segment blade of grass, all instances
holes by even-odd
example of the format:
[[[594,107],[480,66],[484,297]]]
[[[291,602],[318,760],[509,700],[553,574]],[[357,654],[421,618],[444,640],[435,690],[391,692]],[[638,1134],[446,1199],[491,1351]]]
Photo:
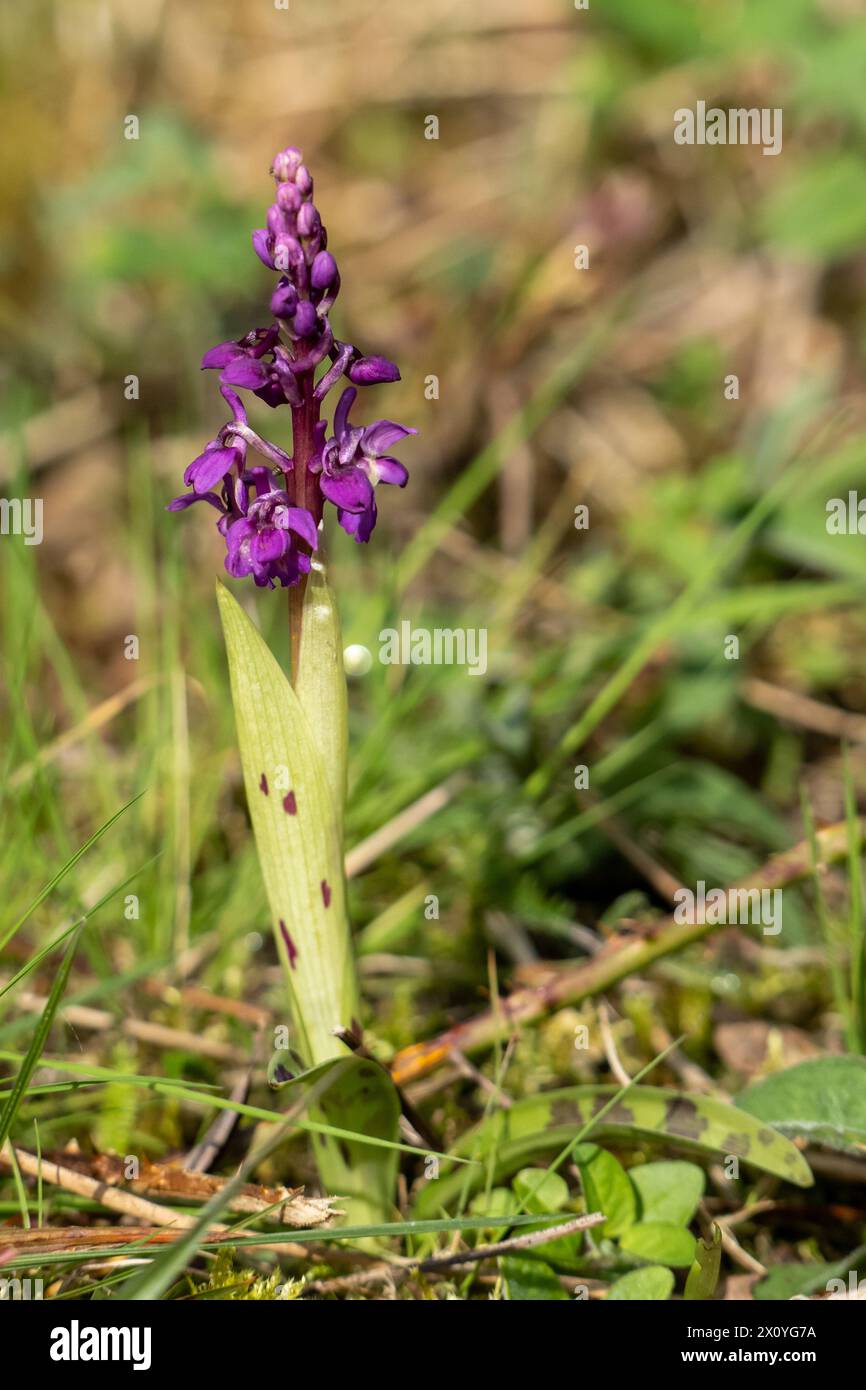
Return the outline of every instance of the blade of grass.
[[[77,946],[83,927],[79,927],[72,936],[51,989],[49,996],[30,1045],[28,1049],[10,1095],[0,1115],[0,1150],[9,1134],[30,1079],[39,1061],[66,986]]]
[[[27,1195],[16,1154],[14,1148],[10,1145],[9,1154],[14,1184],[23,1228],[31,1229],[31,1221],[28,1206]]]
[[[111,827],[122,815],[144,795],[142,790],[111,816],[69,857],[58,871],[36,896],[25,911],[0,939],[0,950],[2,950],[38,907],[84,855]]]
[[[266,1123],[279,1124],[286,1118],[278,1113],[199,1090],[193,1090],[189,1084],[159,1077],[148,1077],[120,1074],[106,1067],[51,1058],[44,1060],[43,1065],[55,1070],[97,1081],[142,1086],[160,1093],[164,1092],[176,1099],[181,1099],[219,1109],[226,1109]],[[347,1140],[371,1147],[387,1148],[425,1158],[431,1155],[449,1163],[465,1163],[473,1161],[448,1154],[364,1134],[319,1122],[306,1120],[293,1120],[293,1125],[305,1132],[320,1133],[342,1140]],[[21,1054],[0,1049],[0,1060],[21,1061]]]
[[[144,865],[113,888],[73,923],[33,956],[4,986],[0,987],[0,998],[9,991],[75,931],[77,927],[84,925],[97,911],[119,893],[158,859],[160,855],[155,855]]]

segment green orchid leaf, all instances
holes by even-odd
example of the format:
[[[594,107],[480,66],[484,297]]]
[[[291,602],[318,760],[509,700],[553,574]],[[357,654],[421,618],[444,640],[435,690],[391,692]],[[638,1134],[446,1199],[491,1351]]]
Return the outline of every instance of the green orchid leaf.
[[[669,1091],[660,1088],[633,1086],[592,1128],[592,1139],[600,1143],[643,1144],[649,1141],[674,1141],[678,1147],[711,1154],[736,1155],[746,1164],[805,1187],[814,1181],[808,1165],[794,1144],[763,1121],[713,1097]],[[493,1158],[493,1181],[498,1183],[526,1163],[565,1147],[621,1089],[609,1086],[577,1086],[539,1094],[491,1115],[463,1135],[454,1152],[477,1158]],[[439,1213],[460,1196],[466,1175],[451,1174],[426,1184],[415,1201],[418,1214]],[[484,1179],[475,1175],[473,1191]]]
[[[333,796],[320,750],[297,695],[255,626],[225,586],[218,584],[217,593],[226,643],[245,788],[276,939],[287,982],[299,1050],[308,1066],[346,1053],[334,1032],[335,1027],[348,1027],[358,1017],[359,1006],[346,909],[341,840]],[[304,654],[308,667],[315,664],[316,654],[310,643]]]
[[[278,949],[287,983],[297,1051],[310,1070],[297,1080],[303,1086],[323,1076],[322,1064],[336,1063],[331,1081],[310,1109],[311,1119],[390,1141],[397,1139],[400,1102],[389,1076],[372,1061],[348,1055],[335,1029],[358,1029],[360,1006],[347,911],[343,863],[342,814],[346,756],[344,680],[336,610],[322,569],[313,574],[305,601],[297,694],[253,624],[227,589],[218,583],[217,592],[227,651],[245,788]],[[396,1170],[396,1151],[317,1133],[312,1140],[322,1181],[329,1194],[343,1198],[348,1220],[361,1224],[390,1214]]]
[[[347,1053],[343,1057],[327,1061],[278,1086],[280,1090],[317,1085],[316,1111],[329,1123],[371,1138],[393,1140],[397,1137],[400,1112],[399,1094],[387,1071],[373,1060]],[[391,1215],[399,1157],[399,1150],[380,1150],[359,1140],[345,1139],[336,1144],[321,1136],[313,1135],[313,1145],[326,1167],[331,1194],[346,1201],[356,1222],[366,1210],[371,1221],[377,1212],[380,1219]],[[319,1083],[330,1077],[323,1089]]]
[[[347,787],[348,733],[346,684],[344,673],[341,628],[336,600],[328,579],[323,559],[314,557],[305,588],[302,611],[301,639],[295,657],[293,687],[308,722],[314,746],[319,752],[333,801],[338,834],[342,841],[343,823]]]

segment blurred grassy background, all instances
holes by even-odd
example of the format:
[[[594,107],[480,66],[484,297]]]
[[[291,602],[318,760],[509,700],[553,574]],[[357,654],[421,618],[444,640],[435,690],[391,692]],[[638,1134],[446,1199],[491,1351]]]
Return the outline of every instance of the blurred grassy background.
[[[228,1083],[249,1053],[251,1017],[224,1001],[254,1001],[281,1018],[281,991],[245,812],[213,592],[222,547],[202,515],[166,516],[183,469],[224,418],[213,380],[197,370],[203,349],[265,321],[270,278],[248,246],[269,200],[269,159],[287,142],[303,147],[343,278],[337,334],[398,360],[404,379],[363,403],[422,431],[404,452],[412,483],[385,503],[375,542],[364,551],[336,532],[331,545],[347,640],[377,650],[379,629],[400,622],[488,628],[491,670],[483,681],[454,668],[374,668],[352,684],[351,847],[437,788],[436,811],[371,859],[351,885],[373,1036],[382,1056],[484,1005],[491,945],[504,978],[587,947],[587,936],[664,905],[664,880],[725,882],[802,836],[798,791],[804,786],[819,822],[843,816],[838,712],[866,713],[863,542],[826,535],[825,500],[865,485],[866,7],[858,0],[594,1],[588,14],[564,0],[454,0],[246,4],[218,0],[42,1],[2,12],[7,65],[0,94],[3,368],[0,481],[4,494],[44,498],[45,543],[0,538],[3,595],[4,901],[13,921],[69,855],[135,792],[147,792],[66,877],[7,948],[6,976],[71,918],[139,868],[140,917],[124,916],[122,893],[87,926],[53,1048],[132,1070]],[[658,1020],[726,1082],[764,1067],[766,1047],[732,1049],[730,1023],[785,1026],[789,1050],[837,1046],[841,1030],[807,892],[787,894],[782,941],[757,948],[728,935],[621,991],[619,1041],[629,1063],[653,1054]],[[122,1086],[30,1103],[46,1144],[71,1138],[158,1155],[184,1146],[196,1133],[189,1108]],[[783,107],[784,151],[675,146],[672,112],[701,98],[715,105]],[[574,1009],[525,1035],[511,1068],[515,1089],[594,1075],[601,1057],[573,1050]],[[21,1048],[52,977],[50,960],[0,1021],[0,1049]],[[619,840],[572,788],[576,762],[591,766],[591,795],[616,812]],[[246,593],[277,647],[284,643],[282,601]],[[804,695],[831,707],[829,736],[810,726]],[[219,1006],[177,992],[192,980],[220,995]],[[844,880],[830,879],[831,907],[844,916]],[[740,660],[723,658],[726,635],[739,635]],[[589,531],[574,530],[576,505],[590,507]],[[574,269],[574,247],[589,246],[590,269]],[[739,375],[740,399],[724,399],[727,374]],[[139,376],[140,399],[124,399],[126,375]],[[139,116],[140,139],[123,138],[128,114]],[[866,786],[863,754],[854,749],[854,781]],[[423,138],[428,115],[439,117],[439,140]],[[139,660],[123,655],[128,634],[140,638]],[[439,897],[439,919],[424,917],[426,895]]]

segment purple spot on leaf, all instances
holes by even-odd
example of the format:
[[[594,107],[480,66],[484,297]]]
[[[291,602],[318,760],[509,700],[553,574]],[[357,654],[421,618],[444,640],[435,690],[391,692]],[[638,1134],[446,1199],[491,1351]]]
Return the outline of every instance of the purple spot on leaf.
[[[297,804],[295,795],[293,791],[289,791],[283,800],[283,807],[286,813],[293,816],[297,814]]]
[[[268,781],[265,773],[263,771],[259,785],[261,791],[267,796],[269,793]]]
[[[329,907],[331,900],[331,890],[329,885],[326,880],[321,880],[321,891],[324,905],[326,909]]]
[[[290,967],[294,971],[298,952],[284,921],[280,919],[279,926],[288,955]]]

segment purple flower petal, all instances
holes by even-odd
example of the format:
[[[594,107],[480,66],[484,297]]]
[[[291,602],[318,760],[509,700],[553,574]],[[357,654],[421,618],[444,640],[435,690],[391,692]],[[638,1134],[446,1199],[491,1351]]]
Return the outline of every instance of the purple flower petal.
[[[375,499],[364,512],[353,514],[339,509],[338,514],[338,522],[347,534],[352,535],[357,543],[368,543],[376,524],[377,516],[377,511]]]
[[[292,507],[280,507],[274,514],[274,524],[286,530],[292,530],[302,537],[314,551],[318,546],[318,532],[315,520],[310,512],[304,508]]]
[[[376,458],[374,466],[380,482],[405,487],[409,477],[408,470],[399,460],[386,456]]]
[[[220,383],[220,393],[230,406],[235,422],[241,422],[246,424],[248,419],[246,410],[240,398],[236,393],[223,383]]]
[[[232,360],[223,371],[221,379],[224,383],[248,389],[255,389],[264,387],[269,379],[269,372],[267,366],[259,360],[246,356],[241,356]]]
[[[388,420],[378,420],[364,430],[364,437],[363,446],[364,452],[376,457],[384,452],[390,445],[407,436],[416,434],[417,430],[405,427]]]
[[[298,239],[287,232],[282,232],[274,239],[273,254],[273,267],[283,272],[292,272],[291,277],[298,288],[305,288],[308,280],[308,274],[303,249]]]
[[[299,168],[303,162],[303,155],[300,148],[289,146],[276,154],[271,167],[271,172],[280,183],[284,183],[294,179]]]
[[[238,458],[238,452],[232,448],[209,448],[190,464],[184,475],[184,482],[193,485],[196,493],[201,494],[208,492],[231,471]]]
[[[201,370],[223,368],[236,357],[242,355],[243,350],[236,341],[228,341],[219,344],[207,351],[201,359]]]
[[[274,262],[269,249],[269,242],[270,238],[268,230],[265,228],[257,229],[252,232],[252,242],[254,250],[261,261],[270,269],[275,269]]]
[[[250,552],[253,562],[258,566],[265,566],[278,559],[283,555],[290,543],[285,533],[273,527],[269,527],[259,532],[253,538],[250,545]]]
[[[181,511],[198,502],[207,502],[221,512],[223,511],[223,506],[218,495],[212,492],[185,494],[175,498],[164,509],[174,512]]]
[[[284,386],[275,378],[269,378],[265,385],[255,390],[254,394],[273,409],[286,404],[286,394]]]
[[[356,388],[348,387],[342,392],[334,414],[333,428],[335,437],[339,438],[345,431],[347,425],[349,412],[357,394]]]
[[[297,213],[301,205],[302,199],[300,192],[292,182],[282,182],[278,187],[276,193],[277,204],[286,211],[290,213]]]
[[[357,359],[350,368],[348,374],[350,380],[355,383],[364,385],[386,383],[401,380],[399,370],[395,364],[383,356],[373,355]]]
[[[273,486],[274,476],[270,469],[263,465],[256,465],[244,472],[243,477],[244,482],[251,482],[255,485],[257,497],[261,497],[271,491]]]
[[[297,217],[297,226],[298,234],[304,238],[314,236],[320,227],[320,219],[318,211],[312,202],[304,202],[298,212]]]
[[[366,475],[359,469],[352,468],[337,476],[321,475],[320,484],[323,495],[337,507],[349,512],[362,512],[371,505],[373,498],[373,487]]]
[[[291,229],[291,223],[286,212],[281,206],[275,203],[269,207],[266,218],[268,229],[274,235]]]
[[[226,536],[228,559],[235,561],[249,548],[249,544],[252,538],[256,533],[256,525],[247,517],[242,517],[235,521],[229,526]],[[250,572],[246,568],[243,573]]]
[[[338,453],[339,464],[346,467],[354,460],[358,447],[362,440],[364,432],[362,428],[348,426],[340,437]]]

